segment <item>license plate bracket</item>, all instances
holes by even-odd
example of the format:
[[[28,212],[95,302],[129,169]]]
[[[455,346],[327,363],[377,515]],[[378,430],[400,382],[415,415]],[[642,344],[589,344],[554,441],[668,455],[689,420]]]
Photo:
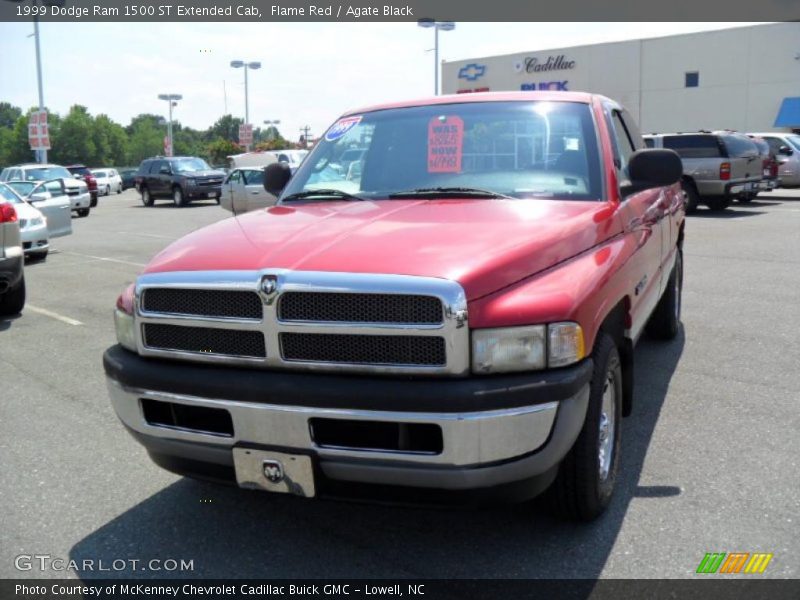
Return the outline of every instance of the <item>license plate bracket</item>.
[[[233,451],[234,466],[238,485],[243,488],[291,494],[309,498],[316,496],[313,465],[311,457],[307,455],[289,454],[275,451],[235,447]]]

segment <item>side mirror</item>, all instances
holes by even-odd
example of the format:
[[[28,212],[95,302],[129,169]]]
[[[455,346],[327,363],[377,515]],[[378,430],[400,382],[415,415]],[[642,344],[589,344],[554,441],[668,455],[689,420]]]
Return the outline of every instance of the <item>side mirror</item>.
[[[794,152],[790,147],[786,145],[783,145],[779,147],[778,153],[781,155],[787,156],[791,156]]]
[[[29,198],[29,201],[33,203],[47,200],[51,198],[51,194],[48,192],[40,192],[32,194]]]
[[[631,156],[628,163],[628,175],[631,183],[622,186],[622,195],[628,195],[640,191],[653,188],[667,186],[677,183],[681,179],[683,172],[683,167],[680,157],[675,151],[668,149],[645,149],[635,151]]]
[[[279,196],[290,179],[292,174],[288,164],[280,162],[269,164],[264,170],[264,187],[266,191],[275,196]]]

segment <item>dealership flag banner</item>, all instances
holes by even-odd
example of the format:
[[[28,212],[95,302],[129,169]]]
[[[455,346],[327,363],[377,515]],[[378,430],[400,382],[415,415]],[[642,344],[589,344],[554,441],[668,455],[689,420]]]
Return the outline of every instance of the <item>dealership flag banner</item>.
[[[51,148],[49,136],[48,119],[48,115],[46,110],[41,110],[37,111],[32,111],[30,115],[28,129],[28,139],[32,150],[48,150]]]

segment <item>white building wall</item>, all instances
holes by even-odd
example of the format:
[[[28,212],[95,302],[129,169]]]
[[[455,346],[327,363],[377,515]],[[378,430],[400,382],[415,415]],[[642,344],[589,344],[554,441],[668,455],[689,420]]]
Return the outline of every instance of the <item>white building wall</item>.
[[[668,37],[547,50],[443,63],[443,92],[447,93],[488,87],[492,91],[519,90],[522,84],[567,81],[568,90],[600,93],[621,102],[637,118],[644,132],[689,131],[703,129],[771,130],[783,98],[800,96],[800,43],[800,23],[779,23]],[[527,57],[536,57],[540,63],[561,55],[568,61],[575,61],[574,68],[529,74],[514,67]],[[486,66],[485,74],[473,82],[458,77],[459,70],[470,62]],[[685,74],[690,71],[699,71],[699,87],[685,88]]]

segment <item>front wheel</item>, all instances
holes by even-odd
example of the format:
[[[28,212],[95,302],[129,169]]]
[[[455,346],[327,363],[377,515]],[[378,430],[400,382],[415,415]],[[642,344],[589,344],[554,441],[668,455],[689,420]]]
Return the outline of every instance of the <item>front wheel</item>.
[[[90,213],[90,208],[85,208],[81,209],[77,209],[77,215],[80,217],[88,217]]]
[[[185,205],[185,197],[181,188],[176,186],[173,190],[173,202],[176,207],[181,207]]]
[[[607,333],[600,331],[592,355],[594,365],[586,416],[582,429],[575,443],[560,465],[558,474],[548,493],[552,508],[562,516],[571,520],[590,521],[602,514],[610,503],[617,478],[620,450],[621,429],[622,375],[620,356],[613,340]]]
[[[154,199],[147,187],[141,187],[141,200],[143,205],[147,207],[153,206],[154,203]]]
[[[118,195],[122,193],[123,189],[121,184],[119,184],[117,188],[116,192]]]
[[[110,185],[107,185],[105,189],[105,193],[104,194],[105,196],[109,196],[111,192]]]

